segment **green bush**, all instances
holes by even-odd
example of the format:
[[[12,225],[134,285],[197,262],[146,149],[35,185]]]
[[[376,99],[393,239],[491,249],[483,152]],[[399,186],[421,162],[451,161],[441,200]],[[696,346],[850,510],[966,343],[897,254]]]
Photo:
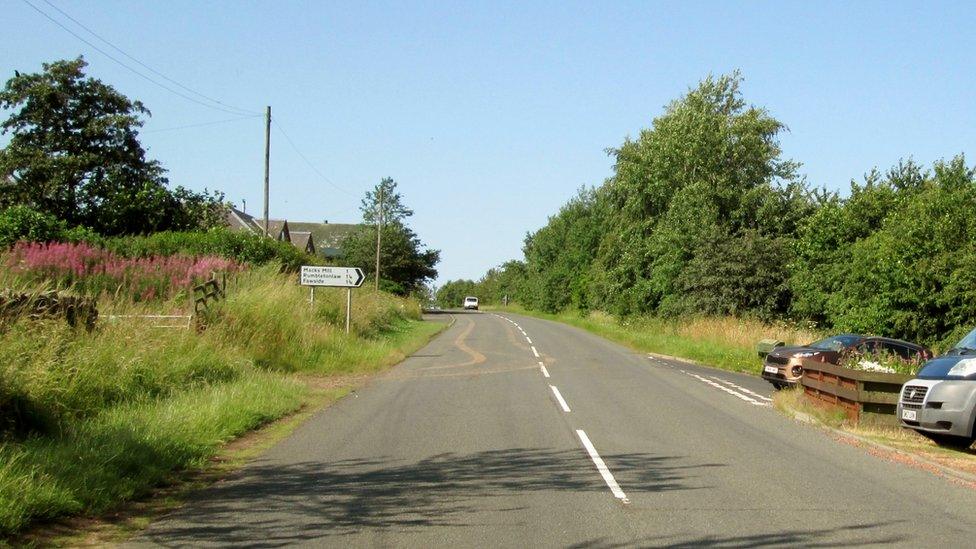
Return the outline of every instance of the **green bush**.
[[[13,206],[0,211],[0,248],[7,248],[17,242],[22,240],[40,242],[62,241],[68,231],[66,223],[48,214],[42,213],[25,206]]]
[[[258,265],[277,262],[287,271],[297,271],[301,265],[322,263],[318,259],[303,252],[291,244],[248,233],[232,231],[224,228],[216,228],[205,232],[178,232],[166,231],[144,236],[129,236],[98,239],[97,243],[114,252],[127,257],[169,256],[178,253],[195,256],[212,255],[233,259],[237,262]]]

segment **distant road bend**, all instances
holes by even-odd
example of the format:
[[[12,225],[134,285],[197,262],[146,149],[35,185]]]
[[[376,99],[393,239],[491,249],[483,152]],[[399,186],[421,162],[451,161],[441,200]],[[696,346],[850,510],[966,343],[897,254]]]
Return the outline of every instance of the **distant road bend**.
[[[771,387],[759,378],[653,359],[574,328],[547,321],[506,314],[452,313],[457,322],[423,349],[355,393],[315,416],[286,440],[230,478],[198,493],[184,508],[150,526],[132,545],[181,546],[352,546],[443,547],[816,546],[890,544],[915,547],[971,547],[976,536],[976,491],[920,470],[888,462],[783,417],[770,408]]]

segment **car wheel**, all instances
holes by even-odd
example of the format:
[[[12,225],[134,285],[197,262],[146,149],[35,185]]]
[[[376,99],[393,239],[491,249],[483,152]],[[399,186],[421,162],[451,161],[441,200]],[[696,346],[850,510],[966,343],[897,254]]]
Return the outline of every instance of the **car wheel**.
[[[949,435],[938,433],[933,433],[922,431],[917,431],[927,438],[928,438],[940,446],[950,448],[962,450],[969,448],[976,439],[972,436],[963,436]]]

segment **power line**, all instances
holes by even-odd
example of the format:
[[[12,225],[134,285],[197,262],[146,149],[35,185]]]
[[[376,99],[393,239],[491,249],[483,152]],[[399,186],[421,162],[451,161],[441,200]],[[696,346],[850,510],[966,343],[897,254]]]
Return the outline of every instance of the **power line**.
[[[28,0],[21,0],[44,17],[52,22],[70,34],[102,54],[128,70],[159,87],[187,100],[211,109],[222,111],[231,114],[237,115],[248,114],[257,114],[252,111],[246,111],[241,109],[231,110],[228,108],[207,103],[173,89],[130,66],[91,42],[69,28],[39,8]]]
[[[143,134],[165,132],[207,126],[215,125],[238,121],[254,119],[263,116],[264,115],[254,115],[234,118],[214,121],[191,124],[179,126],[157,129],[152,129],[139,132]]]
[[[244,113],[257,114],[251,111],[230,105],[194,90],[167,76],[157,71],[113,44],[52,3],[48,0],[43,0],[46,4],[77,25],[113,49],[154,74],[183,89],[206,100],[226,108],[240,111]]]
[[[72,22],[127,58],[154,74],[190,93],[229,109],[238,110],[243,113],[258,114],[251,111],[230,105],[194,90],[152,68],[115,45],[58,7],[49,0],[43,0],[46,4]]]
[[[288,135],[283,128],[274,117],[272,120],[273,123],[284,137],[291,147],[298,155],[309,167],[312,170],[327,183],[336,189],[352,197],[356,197],[358,196],[334,183],[309,161],[309,160],[301,151]]]

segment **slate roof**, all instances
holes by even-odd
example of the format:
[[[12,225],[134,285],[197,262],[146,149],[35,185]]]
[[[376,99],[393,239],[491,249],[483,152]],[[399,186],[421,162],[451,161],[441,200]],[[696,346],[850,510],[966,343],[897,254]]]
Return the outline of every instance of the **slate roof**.
[[[342,241],[346,236],[362,225],[356,224],[329,223],[295,222],[289,222],[290,228],[294,231],[306,231],[311,233],[313,238],[317,253],[326,257],[334,258],[340,255],[339,248]]]
[[[270,234],[279,240],[290,242],[298,248],[304,250],[314,249],[313,253],[329,258],[341,257],[340,244],[346,236],[362,226],[358,224],[328,223],[296,222],[269,219]],[[233,207],[227,212],[227,224],[233,230],[241,230],[257,234],[264,234],[264,226],[263,219],[259,219]]]
[[[291,231],[290,233],[291,243],[297,248],[311,254],[316,254],[316,249],[314,245],[314,241],[311,233],[306,231]]]

